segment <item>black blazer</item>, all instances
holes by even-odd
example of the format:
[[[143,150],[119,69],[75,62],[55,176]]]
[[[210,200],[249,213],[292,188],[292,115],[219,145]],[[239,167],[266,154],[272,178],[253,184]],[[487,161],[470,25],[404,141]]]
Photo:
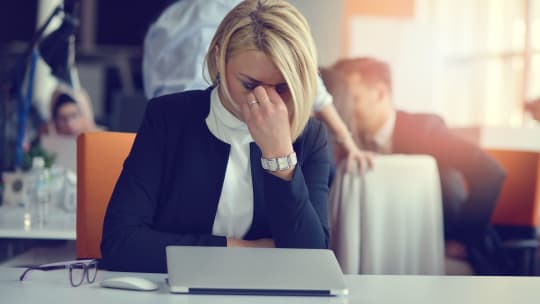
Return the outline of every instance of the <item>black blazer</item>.
[[[477,146],[466,141],[451,132],[440,117],[432,114],[414,114],[398,111],[393,136],[393,152],[407,154],[427,154],[433,156],[437,161],[440,173],[445,213],[445,223],[454,224],[458,223],[461,232],[456,231],[457,234],[474,233],[475,228],[480,235],[481,231],[489,222],[505,177],[505,172],[497,161]]]
[[[144,118],[111,197],[104,221],[101,249],[103,267],[117,271],[166,272],[165,248],[169,245],[226,246],[226,237],[211,235],[223,183],[230,149],[229,145],[214,137],[207,127],[205,120],[209,113],[211,88],[204,91],[191,91],[159,97],[149,102]],[[277,247],[328,248],[328,231],[327,208],[330,162],[326,131],[319,121],[310,120],[302,134],[293,144],[298,160],[291,182],[286,181],[266,172],[260,164],[261,151],[254,142],[250,147],[250,154],[254,196],[253,222],[244,239],[273,238]]]

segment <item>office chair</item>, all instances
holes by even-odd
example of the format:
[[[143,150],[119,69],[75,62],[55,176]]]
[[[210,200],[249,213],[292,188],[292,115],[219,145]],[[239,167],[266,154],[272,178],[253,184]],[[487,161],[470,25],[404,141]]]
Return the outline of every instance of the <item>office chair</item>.
[[[496,159],[504,168],[506,172],[506,179],[504,183],[492,217],[492,223],[502,239],[504,248],[507,252],[513,265],[512,274],[529,275],[535,275],[538,243],[536,230],[540,222],[539,212],[540,204],[540,154],[536,152],[495,149],[485,149],[488,153]]]
[[[89,132],[79,136],[77,140],[77,175],[78,179],[77,190],[77,227],[76,250],[77,258],[101,258],[100,246],[102,235],[103,221],[108,203],[117,180],[121,172],[124,161],[128,154],[135,138],[135,133],[97,132]]]
[[[143,119],[148,100],[142,91],[127,92],[119,91],[113,95],[113,101],[111,114],[109,120],[109,130],[117,132],[137,132],[138,129]]]

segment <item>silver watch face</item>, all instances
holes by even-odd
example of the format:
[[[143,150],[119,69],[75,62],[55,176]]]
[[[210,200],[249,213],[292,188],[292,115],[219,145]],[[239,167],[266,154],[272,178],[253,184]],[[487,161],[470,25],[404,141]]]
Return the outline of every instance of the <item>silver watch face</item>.
[[[262,167],[266,170],[272,171],[285,170],[289,169],[298,163],[297,162],[296,154],[293,151],[293,153],[287,156],[269,159],[261,158]]]
[[[288,157],[279,157],[278,159],[277,157],[278,167],[281,170],[288,169],[290,167],[288,159]]]
[[[276,159],[269,159],[268,162],[268,170],[273,171],[277,171],[278,169],[278,163]]]

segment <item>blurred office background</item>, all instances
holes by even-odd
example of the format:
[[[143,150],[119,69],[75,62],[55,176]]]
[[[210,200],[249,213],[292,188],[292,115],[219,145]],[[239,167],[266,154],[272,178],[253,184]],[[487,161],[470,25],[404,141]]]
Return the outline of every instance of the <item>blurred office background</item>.
[[[393,69],[395,88],[395,101],[398,107],[406,110],[439,113],[452,126],[531,126],[536,124],[523,112],[523,101],[540,96],[540,0],[346,0],[324,1],[292,0],[309,19],[318,49],[321,67],[329,65],[341,57],[370,55],[387,61]],[[172,0],[135,1],[66,0],[64,5],[68,8],[79,2],[80,25],[76,37],[76,62],[82,85],[90,95],[98,123],[112,129],[123,128],[115,125],[115,104],[122,104],[122,99],[139,96],[142,91],[141,62],[143,37],[150,24]],[[0,74],[5,80],[17,57],[27,45],[36,29],[62,0],[23,0],[2,2],[0,12]],[[47,103],[54,86],[45,64],[39,64],[35,86],[35,101],[44,116],[48,116]],[[48,28],[51,32],[59,21]]]

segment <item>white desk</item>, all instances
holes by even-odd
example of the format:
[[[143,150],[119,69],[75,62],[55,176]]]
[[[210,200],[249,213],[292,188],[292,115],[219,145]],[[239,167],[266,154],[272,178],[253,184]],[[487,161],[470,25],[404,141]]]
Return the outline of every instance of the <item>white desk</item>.
[[[18,278],[24,269],[18,268],[0,268],[0,292],[2,303],[37,303],[41,304],[56,303],[82,304],[109,303],[222,303],[277,303],[391,303],[410,304],[433,303],[443,304],[448,303],[472,304],[485,303],[493,304],[504,303],[536,304],[540,299],[540,278],[532,277],[502,277],[402,276],[363,276],[349,275],[345,276],[346,282],[350,289],[350,296],[329,298],[254,296],[215,296],[170,294],[164,282],[165,274],[128,274],[149,278],[161,284],[159,292],[140,292],[117,290],[100,288],[97,282],[91,285],[87,284],[74,288],[69,285],[68,274],[65,270],[50,272],[34,272],[27,282],[19,282]],[[105,278],[126,275],[122,273],[107,272],[101,271],[98,275],[96,282]]]
[[[24,219],[24,209],[19,207],[7,206],[2,206],[0,209],[0,238],[38,239],[63,240],[75,240],[76,236],[75,213],[68,213],[61,209],[55,208],[51,208],[49,211],[49,218],[47,224],[41,227],[33,223],[31,227],[25,230]]]

